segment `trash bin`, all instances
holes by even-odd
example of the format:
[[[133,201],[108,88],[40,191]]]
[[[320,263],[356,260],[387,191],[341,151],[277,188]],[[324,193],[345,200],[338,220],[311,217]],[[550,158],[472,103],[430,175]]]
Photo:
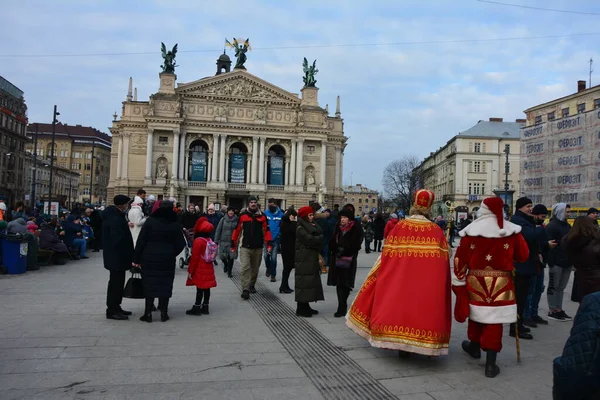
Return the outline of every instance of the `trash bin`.
[[[27,253],[27,258],[26,267],[27,271],[39,270],[40,268],[37,262],[38,250],[38,244],[37,237],[31,233],[27,233],[24,238],[27,242],[28,246]]]
[[[2,239],[2,256],[4,265],[8,274],[22,274],[26,272],[27,264],[28,242],[20,235],[4,235]]]

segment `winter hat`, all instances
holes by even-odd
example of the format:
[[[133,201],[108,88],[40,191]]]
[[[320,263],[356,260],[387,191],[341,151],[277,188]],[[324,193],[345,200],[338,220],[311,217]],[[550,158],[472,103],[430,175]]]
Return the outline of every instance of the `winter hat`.
[[[349,203],[345,205],[344,205],[342,209],[342,210],[347,209],[351,210],[352,217],[350,218],[354,218],[354,216],[356,212],[354,205],[350,203]]]
[[[155,214],[154,213],[160,206],[162,202],[161,200],[155,202],[152,208],[151,214]]]
[[[33,221],[27,221],[27,225],[35,225],[35,222]]]
[[[529,198],[525,197],[520,197],[516,202],[516,209],[518,210],[527,205],[534,203]]]
[[[587,211],[587,215],[593,214],[594,213],[598,213],[598,210],[596,208],[592,207],[593,208],[589,208]]]
[[[128,204],[130,200],[130,199],[128,196],[124,195],[116,195],[114,198],[114,204],[118,206]]]
[[[200,217],[197,221],[194,226],[194,234],[203,233],[207,233],[207,234],[211,233],[214,229],[214,226],[204,217]]]
[[[502,236],[506,234],[506,230],[504,230],[504,225],[503,208],[504,204],[501,198],[496,196],[497,197],[491,197],[484,199],[481,205],[482,212],[490,211],[496,216],[496,220],[499,228],[500,228],[499,233]]]
[[[156,201],[156,199],[154,195],[149,195],[148,197],[148,201]]]
[[[253,201],[258,202],[258,197],[253,195],[252,195],[248,197],[248,203],[252,202]]]
[[[538,204],[533,207],[532,212],[533,215],[543,215],[548,214],[548,211],[544,204]]]
[[[321,205],[317,202],[314,202],[310,204],[310,206],[314,213],[321,209]]]
[[[395,213],[393,213],[389,216],[393,219],[398,219],[398,215]]]
[[[209,203],[208,210],[215,210],[215,207],[213,203],[211,203],[210,205]]]
[[[0,204],[0,210],[5,211],[7,210],[7,207],[5,203],[3,202],[1,203]]]
[[[354,219],[355,216],[352,210],[348,208],[345,207],[338,213],[338,217],[340,217],[344,216],[350,219]]]
[[[136,196],[135,195],[134,200],[132,204],[141,205],[145,202],[140,198],[142,197]]]
[[[314,214],[314,213],[313,209],[309,206],[304,206],[298,210],[298,217],[305,219],[310,214]]]

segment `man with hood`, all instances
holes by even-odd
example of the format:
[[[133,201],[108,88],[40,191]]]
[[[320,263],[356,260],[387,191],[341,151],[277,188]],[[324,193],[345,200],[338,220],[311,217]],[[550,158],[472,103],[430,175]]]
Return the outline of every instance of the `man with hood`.
[[[8,223],[7,228],[7,233],[12,234],[19,234],[24,235],[28,233],[27,226],[25,218],[21,217],[17,217],[12,220],[12,221]]]
[[[562,239],[569,233],[571,226],[567,221],[570,211],[570,205],[563,203],[557,203],[552,208],[552,217],[546,228],[546,233],[549,240],[553,240],[558,244],[548,252],[549,279],[547,293],[548,309],[548,318],[558,321],[569,321],[573,319],[562,310],[564,291],[570,278],[572,264],[569,260],[565,251],[561,243]]]
[[[271,278],[271,282],[276,282],[277,257],[280,243],[280,224],[284,214],[278,206],[276,201],[273,197],[268,200],[268,206],[264,213],[264,214],[267,219],[272,238],[272,251],[268,253],[266,244],[264,247],[263,254],[266,267],[266,276]]]
[[[142,198],[136,195],[133,202],[132,202],[130,210],[128,212],[128,216],[129,226],[133,240],[134,248],[136,244],[139,234],[147,218],[144,214],[142,208],[144,203]]]
[[[502,323],[514,323],[517,319],[517,307],[512,276],[514,261],[522,262],[528,259],[529,250],[526,242],[521,234],[522,227],[503,219],[503,200],[499,197],[490,197],[483,201],[480,208],[480,217],[459,233],[462,239],[455,255],[452,284],[456,296],[455,311],[455,319],[459,322],[464,322],[468,318],[468,340],[462,343],[463,350],[476,359],[481,358],[481,350],[486,351],[485,376],[491,378],[497,376],[500,370],[496,363],[496,357],[502,346]]]
[[[269,254],[272,250],[272,239],[267,220],[265,216],[258,208],[258,199],[255,195],[248,198],[248,207],[241,212],[237,226],[233,233],[232,237],[231,252],[237,251],[238,243],[241,242],[239,253],[241,265],[241,281],[243,290],[241,296],[245,300],[249,299],[251,293],[256,293],[255,285],[257,278],[262,256],[263,247],[266,246]]]
[[[133,241],[126,218],[124,214],[127,210],[130,198],[124,195],[116,195],[113,200],[114,205],[109,206],[102,212],[103,230],[103,254],[104,268],[109,270],[110,277],[108,284],[106,306],[107,304],[106,318],[116,320],[127,320],[131,312],[123,310],[121,306],[123,296],[125,281],[125,275],[126,271],[132,268],[132,263],[134,251]]]

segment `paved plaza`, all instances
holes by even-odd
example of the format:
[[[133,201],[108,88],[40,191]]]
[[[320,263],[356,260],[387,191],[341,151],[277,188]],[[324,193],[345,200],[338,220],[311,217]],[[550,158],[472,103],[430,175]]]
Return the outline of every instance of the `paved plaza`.
[[[420,400],[487,399],[551,399],[552,359],[561,353],[571,325],[567,322],[554,322],[533,330],[534,341],[521,341],[522,363],[517,365],[514,338],[509,337],[505,327],[504,349],[499,356],[500,375],[495,380],[483,377],[483,360],[473,360],[460,349],[460,342],[466,338],[466,325],[454,322],[449,356],[436,359],[418,356],[399,358],[397,352],[371,348],[368,343],[345,327],[344,319],[332,317],[337,305],[334,288],[325,287],[326,301],[313,306],[320,313],[309,320],[295,317],[294,295],[278,294],[279,283],[268,282],[262,266],[256,294],[247,302],[240,299],[238,263],[234,268],[234,279],[227,278],[220,267],[216,268],[218,287],[212,290],[210,315],[197,317],[184,315],[196,297],[194,288],[185,287],[186,271],[178,269],[170,309],[171,320],[162,324],[156,312],[153,324],[139,321],[144,301],[125,299],[122,307],[135,313],[128,321],[105,320],[105,295],[108,273],[102,266],[101,253],[90,253],[90,259],[71,262],[63,266],[50,266],[18,276],[0,275],[0,399],[103,399],[385,399]],[[363,281],[378,255],[360,253],[357,283]],[[565,299],[567,313],[575,315],[577,305]],[[543,297],[541,304],[545,315],[547,300]],[[398,306],[418,307],[418,302]]]

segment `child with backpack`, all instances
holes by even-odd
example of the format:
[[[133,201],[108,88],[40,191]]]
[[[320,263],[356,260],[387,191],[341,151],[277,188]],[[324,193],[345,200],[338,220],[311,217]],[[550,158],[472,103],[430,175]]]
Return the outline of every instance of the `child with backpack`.
[[[186,286],[196,286],[196,300],[191,309],[186,311],[186,315],[194,315],[209,314],[210,288],[217,286],[213,263],[217,256],[218,246],[209,238],[214,229],[213,225],[203,216],[196,223],[194,227],[194,240],[192,250],[192,254],[188,268],[188,278],[186,282]]]

